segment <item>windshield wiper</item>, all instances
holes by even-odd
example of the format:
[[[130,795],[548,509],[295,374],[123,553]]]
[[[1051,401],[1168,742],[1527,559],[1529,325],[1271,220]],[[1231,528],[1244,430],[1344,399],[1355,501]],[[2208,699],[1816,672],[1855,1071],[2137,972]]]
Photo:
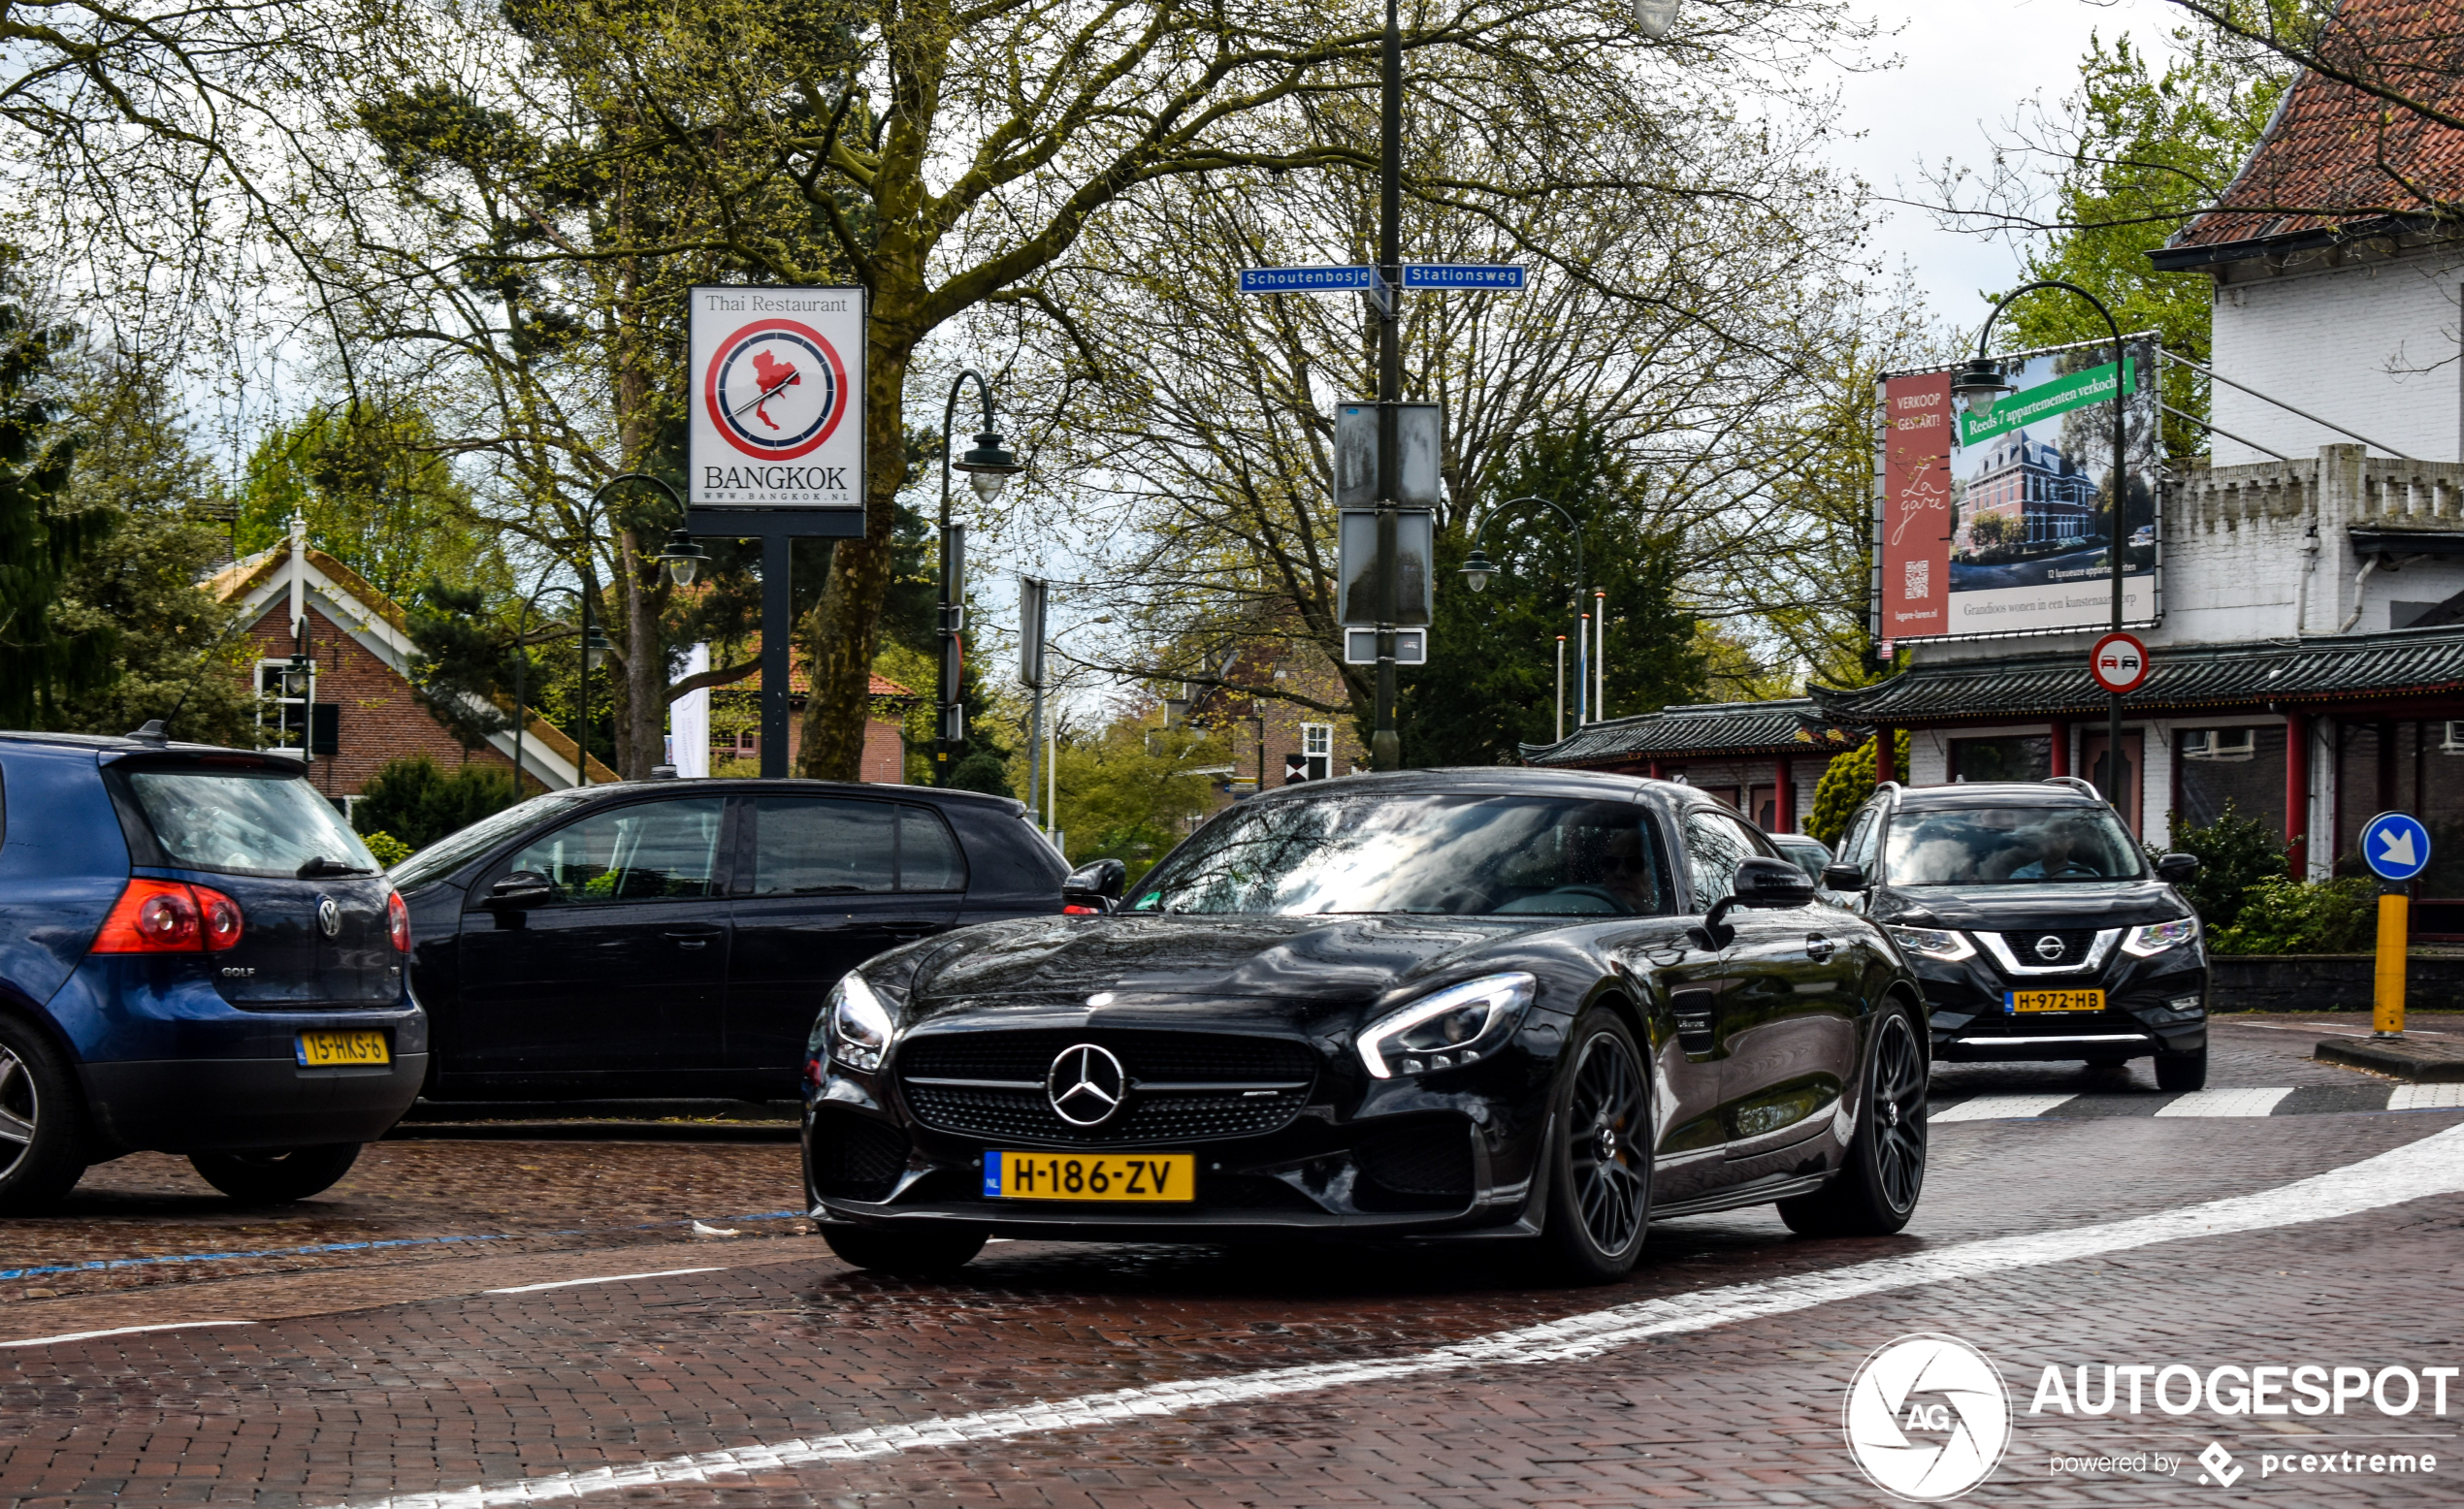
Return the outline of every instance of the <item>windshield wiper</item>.
[[[304,880],[331,876],[363,875],[376,872],[352,866],[344,862],[316,854],[301,865],[295,873],[295,878]]]

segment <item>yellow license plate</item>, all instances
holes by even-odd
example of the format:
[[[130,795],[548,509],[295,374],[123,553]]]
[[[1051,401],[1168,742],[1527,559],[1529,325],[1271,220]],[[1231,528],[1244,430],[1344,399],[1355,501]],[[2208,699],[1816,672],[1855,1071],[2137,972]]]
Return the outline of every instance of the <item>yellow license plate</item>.
[[[2006,992],[2006,1009],[2013,1013],[2102,1011],[2105,1008],[2105,993],[2100,989],[2070,989]]]
[[[391,1062],[386,1034],[380,1030],[356,1030],[352,1031],[311,1031],[299,1033],[297,1041],[297,1061],[303,1067],[319,1067],[387,1065]]]
[[[1071,1154],[989,1150],[984,1154],[984,1193],[987,1198],[1119,1202],[1189,1202],[1194,1200],[1194,1154]]]

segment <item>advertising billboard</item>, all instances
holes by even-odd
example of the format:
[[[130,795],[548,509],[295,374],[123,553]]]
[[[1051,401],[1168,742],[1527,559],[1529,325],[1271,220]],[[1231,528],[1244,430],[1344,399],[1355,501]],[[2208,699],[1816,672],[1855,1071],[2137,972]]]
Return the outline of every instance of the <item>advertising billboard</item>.
[[[1888,643],[2109,627],[2113,474],[2113,399],[2117,377],[2107,340],[1999,356],[2006,379],[2017,387],[1982,414],[1954,409],[1949,369],[1888,375],[1877,386],[1876,634]],[[2128,337],[2119,381],[2124,396],[2124,475],[2119,480],[2124,531],[2124,622],[2153,624],[2161,603],[2157,469],[2158,415],[2152,334]]]
[[[860,510],[863,502],[864,294],[859,288],[697,287],[690,294],[689,498],[695,506]]]

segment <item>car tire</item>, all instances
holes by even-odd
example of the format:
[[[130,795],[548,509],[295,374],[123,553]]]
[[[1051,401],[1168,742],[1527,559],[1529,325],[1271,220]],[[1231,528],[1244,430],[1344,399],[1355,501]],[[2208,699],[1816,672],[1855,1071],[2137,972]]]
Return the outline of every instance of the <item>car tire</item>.
[[[1818,1192],[1776,1203],[1779,1214],[1792,1232],[1808,1236],[1888,1236],[1901,1231],[1912,1217],[1922,1189],[1928,1148],[1927,1107],[1928,1072],[1911,1013],[1896,1006],[1879,1020],[1854,1133],[1840,1172]]]
[[[24,1020],[0,1013],[0,1214],[25,1213],[47,1208],[65,1197],[82,1175],[88,1157],[84,1106],[73,1072],[47,1037]]]
[[[2187,1052],[2160,1052],[2155,1055],[2156,1077],[2160,1090],[2171,1092],[2188,1092],[2204,1089],[2208,1076],[2208,1050],[2204,1043],[2199,1049]]]
[[[362,1149],[359,1143],[347,1142],[283,1150],[192,1153],[188,1158],[197,1172],[222,1193],[244,1204],[281,1204],[306,1199],[328,1190],[351,1169]]]
[[[1542,1238],[1559,1277],[1573,1284],[1599,1284],[1623,1279],[1638,1259],[1648,1230],[1652,1184],[1649,1082],[1632,1034],[1616,1011],[1595,1009],[1576,1021],[1568,1041],[1566,1070],[1554,1100],[1554,1131],[1548,1148],[1546,1214]]]
[[[988,1234],[981,1231],[936,1229],[909,1231],[852,1226],[825,1226],[821,1233],[835,1256],[857,1268],[903,1276],[924,1277],[950,1274],[969,1263],[984,1247]]]

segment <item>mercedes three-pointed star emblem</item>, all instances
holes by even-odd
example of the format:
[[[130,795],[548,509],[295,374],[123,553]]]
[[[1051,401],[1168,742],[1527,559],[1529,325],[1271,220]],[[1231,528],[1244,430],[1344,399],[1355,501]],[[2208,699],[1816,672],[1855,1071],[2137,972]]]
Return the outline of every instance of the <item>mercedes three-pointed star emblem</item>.
[[[1104,1047],[1084,1043],[1066,1048],[1054,1058],[1047,1076],[1047,1093],[1053,1108],[1064,1120],[1077,1127],[1092,1127],[1102,1124],[1117,1112],[1125,1100],[1126,1075],[1119,1061]]]

